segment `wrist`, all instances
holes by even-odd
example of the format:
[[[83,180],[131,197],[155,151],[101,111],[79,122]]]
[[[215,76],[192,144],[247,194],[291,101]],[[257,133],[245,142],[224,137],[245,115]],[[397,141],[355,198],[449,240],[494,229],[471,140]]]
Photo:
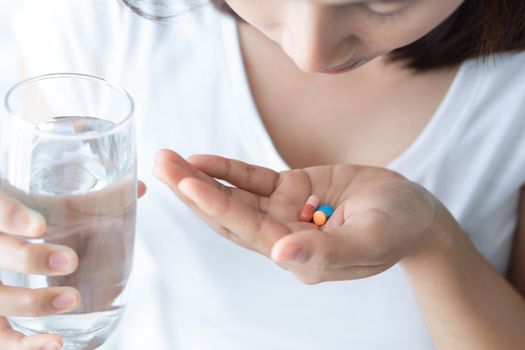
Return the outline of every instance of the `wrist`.
[[[408,255],[400,261],[400,265],[408,272],[418,269],[428,269],[430,264],[438,264],[441,262],[451,262],[457,260],[458,257],[464,256],[467,251],[475,250],[475,248],[470,240],[450,213],[440,202],[436,206],[434,220],[425,233],[425,238],[412,254]]]

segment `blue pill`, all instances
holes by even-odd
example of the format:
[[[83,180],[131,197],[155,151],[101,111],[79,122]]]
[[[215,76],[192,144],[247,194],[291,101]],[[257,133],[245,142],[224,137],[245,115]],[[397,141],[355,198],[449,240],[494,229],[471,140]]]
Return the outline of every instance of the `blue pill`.
[[[328,205],[322,205],[318,207],[317,210],[324,212],[327,218],[328,218],[332,215],[334,211],[333,207],[332,207]]]

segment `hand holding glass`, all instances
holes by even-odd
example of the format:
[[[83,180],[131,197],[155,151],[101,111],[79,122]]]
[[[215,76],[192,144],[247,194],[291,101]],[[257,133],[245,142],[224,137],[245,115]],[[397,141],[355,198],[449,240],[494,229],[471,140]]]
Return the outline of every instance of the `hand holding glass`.
[[[122,314],[125,303],[126,286],[131,267],[134,238],[137,194],[135,138],[133,119],[133,101],[127,92],[101,79],[80,74],[55,74],[30,79],[15,86],[6,97],[7,115],[0,120],[0,193],[42,214],[47,224],[44,236],[28,240],[32,244],[47,244],[71,247],[78,256],[78,269],[68,276],[52,276],[41,274],[23,274],[16,271],[2,271],[1,280],[3,285],[34,289],[62,286],[74,287],[81,293],[80,306],[70,313],[40,317],[20,317],[8,315],[13,328],[25,334],[52,333],[60,335],[65,341],[64,349],[94,349],[104,342],[116,325]]]

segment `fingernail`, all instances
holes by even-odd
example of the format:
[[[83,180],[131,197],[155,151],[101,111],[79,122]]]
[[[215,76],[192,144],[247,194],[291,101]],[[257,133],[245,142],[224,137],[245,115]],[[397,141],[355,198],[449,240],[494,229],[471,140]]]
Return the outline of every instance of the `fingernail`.
[[[75,305],[76,301],[76,300],[75,296],[70,293],[65,293],[61,294],[53,299],[52,304],[55,309],[58,310],[70,309],[71,308]]]
[[[40,214],[30,210],[23,209],[16,212],[13,218],[13,222],[14,228],[18,231],[22,233],[29,234],[39,234],[44,232],[45,228],[45,220]]]
[[[293,247],[286,248],[278,255],[277,260],[281,262],[289,261],[293,261],[298,262],[302,261],[304,257],[304,253],[301,247],[299,246],[291,246]]]
[[[58,350],[62,348],[62,346],[56,342],[53,342],[48,344],[40,350]]]
[[[58,253],[53,253],[49,258],[48,263],[50,268],[55,271],[63,271],[68,269],[69,265],[70,265],[69,260],[66,254],[62,252],[56,252]]]

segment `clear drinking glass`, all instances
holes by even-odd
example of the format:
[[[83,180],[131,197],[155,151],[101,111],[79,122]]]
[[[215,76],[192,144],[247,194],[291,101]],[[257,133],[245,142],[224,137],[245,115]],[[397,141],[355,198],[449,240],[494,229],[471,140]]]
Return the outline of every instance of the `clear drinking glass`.
[[[1,279],[4,285],[28,288],[43,288],[55,286],[73,286],[81,292],[81,305],[73,312],[63,315],[35,318],[9,317],[12,326],[23,334],[52,333],[61,335],[65,342],[64,349],[94,349],[103,343],[119,321],[126,303],[126,287],[131,268],[134,242],[137,192],[135,135],[133,117],[133,100],[126,91],[99,78],[77,74],[53,74],[29,79],[12,88],[6,98],[7,115],[0,118],[0,191],[42,214],[47,222],[46,234],[42,238],[28,240],[33,243],[45,243],[65,245],[74,249],[79,257],[79,268],[72,275],[59,277],[19,274],[2,270]]]

